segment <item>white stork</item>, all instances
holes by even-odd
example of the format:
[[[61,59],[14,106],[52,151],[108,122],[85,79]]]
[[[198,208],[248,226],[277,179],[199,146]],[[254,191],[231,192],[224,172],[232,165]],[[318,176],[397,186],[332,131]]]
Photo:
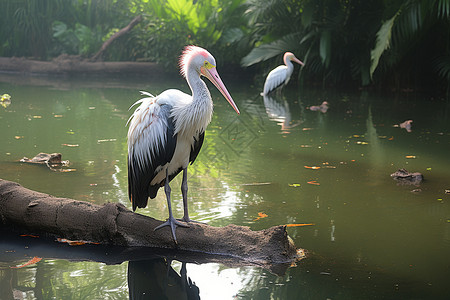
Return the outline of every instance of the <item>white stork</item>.
[[[128,191],[133,210],[146,207],[149,198],[155,198],[160,187],[164,186],[170,216],[166,222],[154,229],[156,230],[165,226],[170,226],[175,243],[177,243],[175,232],[177,226],[186,227],[190,226],[175,219],[172,214],[169,182],[183,170],[183,177],[181,187],[184,210],[184,217],[180,220],[187,223],[191,222],[188,211],[187,196],[187,167],[194,162],[204,141],[205,130],[211,120],[213,109],[213,104],[210,93],[205,83],[201,78],[202,75],[209,79],[218,89],[239,115],[239,111],[219,76],[216,69],[216,63],[214,58],[207,50],[194,46],[186,46],[180,60],[181,75],[185,77],[192,92],[192,96],[175,89],[170,89],[163,92],[159,96],[154,96],[146,92],[140,92],[147,97],[137,101],[134,105],[140,104],[128,121]]]
[[[281,88],[288,83],[293,72],[294,68],[292,61],[304,66],[303,62],[296,58],[294,54],[290,52],[286,52],[283,58],[285,65],[281,65],[277,67],[270,72],[267,77],[264,85],[264,89],[262,95],[266,95],[278,88]]]

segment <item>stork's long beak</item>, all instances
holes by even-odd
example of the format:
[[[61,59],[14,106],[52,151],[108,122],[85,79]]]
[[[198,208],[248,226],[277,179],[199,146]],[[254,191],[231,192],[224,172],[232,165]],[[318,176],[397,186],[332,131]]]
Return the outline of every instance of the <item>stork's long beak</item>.
[[[294,57],[291,58],[291,60],[301,65],[302,66],[304,66],[304,63],[298,59],[294,56]]]
[[[238,114],[240,114],[239,110],[233,100],[222,81],[216,69],[216,67],[208,68],[202,67],[201,70],[203,75],[209,79],[216,87],[222,94],[229,103],[237,113]]]

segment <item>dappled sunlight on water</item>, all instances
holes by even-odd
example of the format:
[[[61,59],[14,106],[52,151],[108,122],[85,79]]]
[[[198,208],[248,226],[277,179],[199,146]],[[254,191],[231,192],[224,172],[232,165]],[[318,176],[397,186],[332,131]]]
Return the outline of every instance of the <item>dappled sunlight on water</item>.
[[[307,258],[280,277],[258,267],[234,268],[215,263],[207,264],[187,264],[188,276],[198,285],[202,299],[307,299],[434,298],[439,299],[448,294],[448,254],[450,250],[449,196],[450,160],[448,153],[450,142],[449,108],[447,102],[417,94],[376,96],[364,91],[351,93],[307,89],[298,91],[288,88],[280,95],[265,97],[241,84],[225,82],[242,114],[238,117],[218,92],[212,91],[215,109],[202,151],[188,173],[190,214],[192,219],[217,226],[232,224],[250,226],[254,231],[276,225],[311,223],[315,225],[287,228],[297,246],[308,250]],[[0,178],[15,181],[28,188],[53,195],[96,203],[119,202],[130,208],[127,193],[126,122],[130,114],[127,108],[139,98],[139,90],[158,92],[172,86],[187,89],[179,82],[162,82],[153,84],[138,78],[128,85],[111,84],[106,81],[82,81],[61,85],[41,79],[37,85],[22,84],[3,77],[4,82],[0,82],[0,93],[11,94],[11,103],[7,108],[0,107],[1,138],[0,161]],[[95,296],[105,293],[113,298],[126,298],[127,278],[126,264],[105,267],[102,263],[76,263],[63,260],[49,260],[19,271],[19,286],[32,285],[35,269],[56,280],[43,282],[43,289],[62,291],[63,298],[70,294],[68,287],[89,298],[89,289]],[[42,165],[31,165],[17,162],[24,157],[32,157],[40,152],[61,152],[63,160],[69,160],[72,172],[54,172]],[[400,168],[423,173],[425,180],[420,186],[398,185],[389,175]],[[156,199],[149,201],[149,206],[136,212],[164,220],[168,216],[164,194],[161,189]],[[181,177],[172,180],[173,208],[176,217],[182,217]],[[325,102],[330,103],[327,112],[311,111],[308,107]],[[411,132],[397,126],[409,118],[413,120]],[[181,266],[174,261],[174,267],[178,273]]]

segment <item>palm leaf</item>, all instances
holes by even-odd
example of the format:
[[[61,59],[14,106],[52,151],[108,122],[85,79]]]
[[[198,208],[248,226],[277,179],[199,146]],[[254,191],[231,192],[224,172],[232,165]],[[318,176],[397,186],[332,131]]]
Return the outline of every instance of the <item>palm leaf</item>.
[[[242,67],[247,67],[274,57],[287,51],[292,51],[299,46],[299,35],[296,33],[285,36],[271,43],[264,44],[258,47],[251,50],[249,54],[242,58],[241,63]]]
[[[322,62],[325,66],[326,67],[328,67],[331,60],[331,32],[328,30],[324,30],[321,35],[320,40],[320,44],[319,51]]]
[[[442,17],[443,18],[448,18],[450,15],[450,0],[439,0],[438,5],[438,16]]]
[[[437,58],[433,63],[435,71],[436,70],[440,77],[444,78],[445,79],[450,82],[450,55],[448,55],[446,56],[441,57]]]
[[[272,43],[268,44],[265,44],[251,50],[252,51],[241,60],[241,64],[243,67],[247,67],[255,64],[269,59],[280,54],[281,53],[283,53],[283,49],[279,47],[276,43]]]
[[[378,65],[381,56],[385,50],[389,48],[390,42],[391,40],[392,30],[395,20],[399,16],[400,11],[398,11],[392,18],[387,20],[383,22],[379,30],[376,35],[377,37],[375,48],[371,52],[371,57],[372,63],[370,69],[370,76],[372,77],[373,74]]]

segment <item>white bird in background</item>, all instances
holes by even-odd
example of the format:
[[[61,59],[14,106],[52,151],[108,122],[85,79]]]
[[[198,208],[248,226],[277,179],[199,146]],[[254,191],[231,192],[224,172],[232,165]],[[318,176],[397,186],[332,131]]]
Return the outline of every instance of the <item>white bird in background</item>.
[[[270,72],[267,77],[264,85],[264,89],[262,95],[266,95],[278,88],[281,88],[288,83],[293,72],[294,68],[292,61],[296,62],[302,66],[304,66],[303,62],[296,58],[294,54],[290,52],[286,52],[283,58],[285,65],[281,65],[277,67]]]
[[[155,198],[160,187],[164,186],[170,216],[166,222],[154,229],[156,230],[165,226],[170,226],[175,243],[177,243],[175,232],[176,226],[189,227],[187,224],[177,221],[172,214],[169,182],[183,170],[183,177],[181,187],[184,210],[184,215],[181,221],[191,222],[188,212],[187,195],[187,167],[194,162],[204,141],[205,130],[211,120],[213,109],[213,104],[210,93],[205,83],[200,77],[202,75],[209,79],[218,89],[239,115],[239,111],[219,76],[216,69],[216,63],[214,58],[207,50],[194,46],[187,46],[180,59],[181,74],[185,77],[192,92],[192,96],[175,89],[168,89],[156,97],[146,92],[140,92],[144,95],[149,96],[138,101],[133,105],[140,104],[128,121],[129,125],[128,136],[128,172],[129,198],[132,203],[133,212],[137,207],[143,208],[147,205],[148,197]]]

